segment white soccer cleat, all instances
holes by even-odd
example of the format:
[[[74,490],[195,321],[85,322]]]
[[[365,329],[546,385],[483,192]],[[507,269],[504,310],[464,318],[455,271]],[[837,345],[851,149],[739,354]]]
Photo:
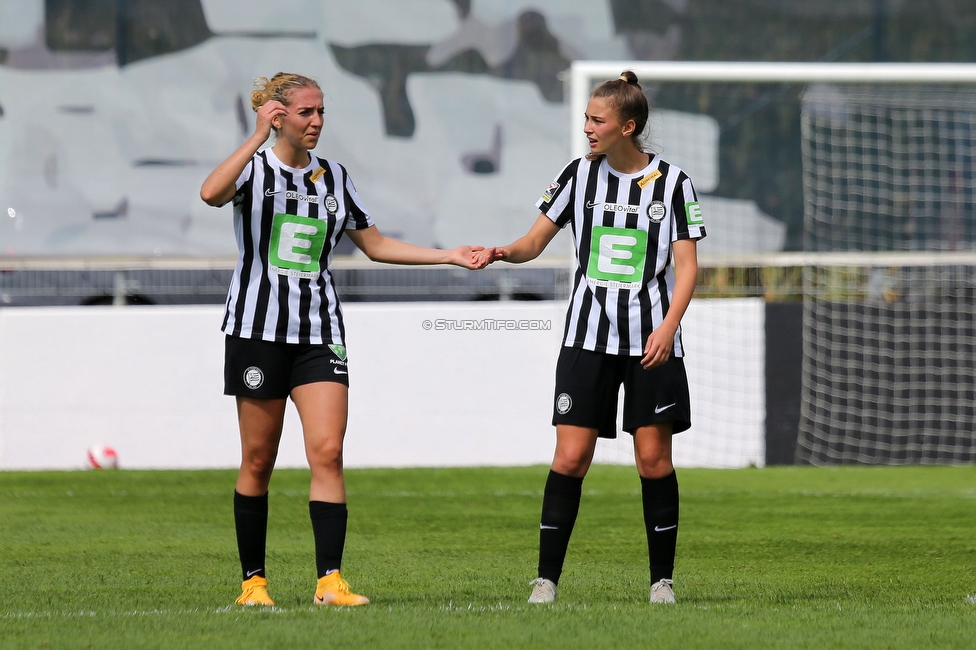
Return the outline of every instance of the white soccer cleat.
[[[662,579],[652,585],[650,591],[650,603],[659,603],[672,604],[676,602],[673,587],[673,580],[669,579]]]
[[[535,604],[545,604],[554,603],[557,598],[557,585],[553,582],[547,579],[541,577],[534,580],[530,583],[534,587],[527,602]]]

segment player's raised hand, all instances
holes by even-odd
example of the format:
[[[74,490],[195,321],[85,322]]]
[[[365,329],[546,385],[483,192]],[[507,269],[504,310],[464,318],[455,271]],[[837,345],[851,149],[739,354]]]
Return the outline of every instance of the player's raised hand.
[[[280,122],[276,123],[275,117],[283,117],[288,115],[288,110],[282,103],[276,100],[269,100],[258,109],[256,116],[255,135],[263,135],[266,140],[270,135],[272,127],[280,128]]]
[[[233,153],[222,163],[215,168],[201,186],[200,197],[206,203],[213,206],[222,206],[232,199],[237,191],[235,182],[253,155],[269,138],[272,127],[280,126],[282,118],[288,114],[286,107],[279,101],[269,100],[258,109],[254,133]]]

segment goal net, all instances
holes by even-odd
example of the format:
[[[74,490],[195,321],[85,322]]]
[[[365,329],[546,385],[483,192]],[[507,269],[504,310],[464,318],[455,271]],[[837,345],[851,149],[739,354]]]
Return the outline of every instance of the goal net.
[[[976,173],[976,87],[854,85],[845,87],[819,84],[800,93],[805,197],[805,249],[812,251],[940,251],[973,248],[974,177]]]
[[[808,267],[804,320],[803,404],[797,458],[812,463],[928,463],[976,461],[974,356],[976,299],[976,257],[971,253],[952,255],[945,252],[974,250],[974,163],[976,159],[976,94],[973,87],[856,85],[846,87],[818,85],[803,92],[801,113],[805,203],[805,248],[812,251],[881,251],[852,260]],[[884,251],[929,251],[912,255],[884,255]]]
[[[844,463],[897,464],[976,462],[976,358],[976,189],[976,66],[961,64],[798,64],[655,62],[576,62],[571,75],[573,154],[586,153],[581,120],[591,88],[627,69],[635,70],[656,111],[650,122],[652,149],[689,172],[701,196],[708,236],[700,246],[699,298],[761,297],[765,303],[801,303],[797,360],[796,404],[781,405],[775,376],[765,376],[766,442],[774,408],[785,408],[792,420],[792,461],[819,465]],[[725,352],[731,359],[712,359],[697,372],[709,376],[692,396],[697,418],[706,409],[736,415],[727,405],[750,403],[756,385],[718,375],[742,352],[732,347]],[[730,440],[728,433],[749,429],[738,421],[710,423],[711,431],[695,440],[698,456],[725,455],[749,448],[748,439]],[[774,360],[793,356],[768,341],[759,346],[768,374]],[[739,322],[710,322],[709,342],[723,339]]]
[[[959,463],[976,462],[976,369],[973,362],[976,345],[976,254],[957,255],[868,255],[813,258],[804,271],[802,402],[796,459],[811,464],[859,463],[876,464]]]

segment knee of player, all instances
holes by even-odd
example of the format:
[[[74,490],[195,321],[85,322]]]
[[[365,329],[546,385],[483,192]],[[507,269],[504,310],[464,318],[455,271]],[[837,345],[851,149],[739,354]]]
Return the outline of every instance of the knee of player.
[[[274,468],[276,458],[276,454],[262,453],[252,453],[247,456],[242,463],[242,470],[252,477],[259,480],[265,480],[269,478]]]
[[[306,445],[306,450],[309,463],[313,468],[317,467],[328,470],[331,469],[342,469],[342,444],[341,440],[323,440],[315,443]]]
[[[584,454],[574,454],[563,453],[555,455],[551,468],[555,472],[566,476],[581,477],[585,475],[590,464],[592,456]]]
[[[636,460],[638,472],[642,477],[654,479],[666,477],[671,474],[674,470],[670,454],[666,454],[659,452],[649,454],[639,455]]]

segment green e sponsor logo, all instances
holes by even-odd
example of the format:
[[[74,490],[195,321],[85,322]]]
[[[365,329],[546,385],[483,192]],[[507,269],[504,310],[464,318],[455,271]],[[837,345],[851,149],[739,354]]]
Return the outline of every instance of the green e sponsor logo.
[[[323,250],[328,225],[326,221],[304,217],[279,213],[274,215],[270,241],[269,258],[271,270],[279,274],[307,278],[317,277],[321,271],[320,258]]]
[[[699,202],[690,202],[685,204],[685,209],[688,225],[703,225],[703,218]]]
[[[594,226],[591,235],[591,245],[587,272],[588,282],[600,286],[615,288],[640,288],[642,281],[646,256],[647,234],[644,230],[598,226]]]

